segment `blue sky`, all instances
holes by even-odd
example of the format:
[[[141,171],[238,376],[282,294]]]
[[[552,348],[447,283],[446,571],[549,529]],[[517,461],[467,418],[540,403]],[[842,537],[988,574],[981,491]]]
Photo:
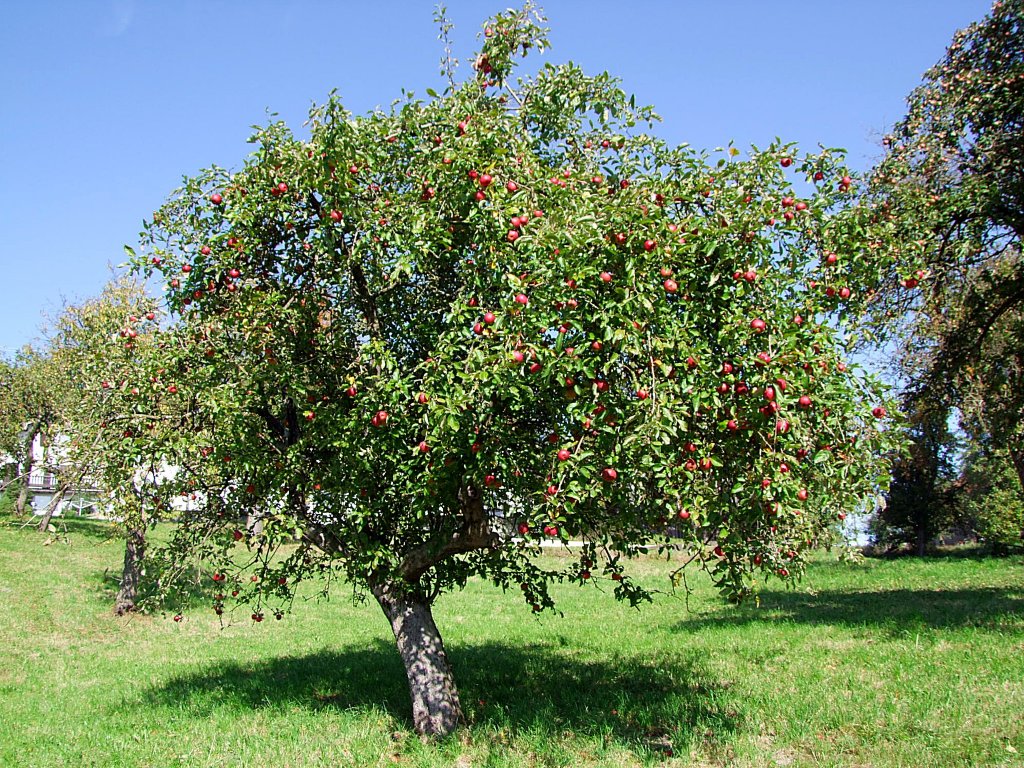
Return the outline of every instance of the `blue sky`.
[[[4,291],[0,304],[0,356],[36,338],[44,316],[97,293],[123,258],[122,245],[135,243],[141,224],[186,175],[212,164],[236,167],[248,151],[249,129],[273,111],[298,129],[310,105],[336,87],[350,110],[357,113],[388,104],[405,88],[420,93],[441,83],[432,2],[213,0],[40,0],[7,4],[0,29],[0,150],[5,178],[0,186],[0,264]],[[905,96],[941,56],[954,31],[987,14],[989,0],[812,0],[711,2],[699,0],[552,0],[543,4],[552,32],[548,61],[574,60],[589,72],[610,71],[640,103],[653,104],[665,119],[657,132],[668,141],[710,148],[735,140],[738,145],[765,144],[776,136],[812,149],[817,143],[849,149],[852,166],[865,171],[878,156],[880,135],[902,115]],[[510,1],[453,0],[447,4],[458,56],[470,56],[483,20]]]

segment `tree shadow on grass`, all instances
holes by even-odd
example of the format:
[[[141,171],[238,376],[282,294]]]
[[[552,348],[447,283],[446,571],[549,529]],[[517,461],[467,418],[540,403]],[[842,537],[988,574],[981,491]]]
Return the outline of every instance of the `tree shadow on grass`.
[[[489,643],[448,649],[470,727],[487,731],[530,732],[531,738],[558,739],[566,735],[597,736],[634,748],[659,751],[689,743],[723,741],[742,724],[744,716],[726,692],[729,684],[714,680],[692,662],[675,657],[660,657],[656,663],[637,656],[623,656],[610,660],[584,660],[565,649],[544,645],[511,647]],[[380,707],[397,719],[411,725],[411,708],[404,669],[393,645],[380,639],[370,645],[295,657],[275,658],[253,664],[222,663],[173,679],[147,692],[150,706],[190,710],[200,717],[219,707],[252,709],[303,706],[315,711],[323,708],[368,709]]]
[[[112,521],[82,517],[62,517],[53,517],[51,523],[59,534],[71,537],[78,537],[94,539],[102,541],[123,541],[122,531]],[[34,520],[38,524],[38,517]]]
[[[172,594],[161,596],[158,591],[158,586],[148,579],[144,579],[140,585],[136,603],[140,611],[147,613],[183,613],[189,610],[204,609],[211,609],[214,602],[214,596],[218,591],[215,587],[193,580],[183,580],[176,585]],[[112,605],[119,590],[123,567],[119,566],[95,571],[89,577],[88,583],[92,586],[94,593],[101,602],[108,602]]]
[[[818,625],[872,626],[894,633],[903,633],[910,629],[954,629],[970,627],[1003,631],[1016,627],[1024,634],[1024,589],[981,587],[972,589],[941,590],[901,589],[862,591],[825,590],[811,593],[787,591],[766,591],[759,594],[760,606],[745,605],[730,611],[715,612],[714,616],[698,615],[679,621],[674,627],[675,631],[696,632],[708,627],[743,626],[756,623],[785,621]]]
[[[56,516],[51,519],[51,523],[58,537],[65,537],[73,544],[76,538],[93,539],[101,542],[122,538],[115,523],[108,520],[78,516]],[[42,517],[38,514],[31,514],[19,519],[12,514],[0,514],[0,526],[18,530],[26,534],[42,537],[48,535],[37,530]]]

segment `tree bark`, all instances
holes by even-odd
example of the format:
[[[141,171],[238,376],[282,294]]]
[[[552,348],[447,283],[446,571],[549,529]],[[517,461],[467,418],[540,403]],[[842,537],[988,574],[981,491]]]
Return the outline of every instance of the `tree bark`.
[[[39,532],[46,532],[51,520],[54,515],[57,508],[66,495],[70,487],[70,482],[65,479],[54,492],[53,496],[47,505],[38,526]]]
[[[38,433],[38,426],[28,430],[26,439],[24,445],[24,450],[22,466],[22,482],[20,491],[15,506],[15,514],[20,518],[25,516],[31,478],[31,474],[34,462],[33,451],[35,438]]]
[[[128,529],[126,540],[126,547],[122,575],[118,592],[115,601],[114,613],[120,616],[135,610],[141,574],[141,569],[146,547],[145,534],[145,528],[143,524],[138,524]]]
[[[923,558],[926,554],[926,549],[928,540],[927,533],[927,526],[923,523],[918,526],[916,533],[916,555]]]
[[[372,592],[390,622],[406,672],[410,689],[414,729],[422,736],[443,736],[457,729],[464,720],[457,691],[440,634],[433,620],[430,603],[424,598],[402,593],[389,584],[372,587]]]

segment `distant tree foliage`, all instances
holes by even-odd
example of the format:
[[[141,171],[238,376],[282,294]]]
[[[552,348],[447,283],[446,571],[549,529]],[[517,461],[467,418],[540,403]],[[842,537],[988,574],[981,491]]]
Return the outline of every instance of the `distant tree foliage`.
[[[973,450],[967,457],[953,497],[955,514],[959,520],[983,542],[998,552],[1004,553],[1024,547],[1024,494],[1016,480],[1014,466],[1005,452],[982,449]]]
[[[952,499],[952,484],[955,474],[952,458],[954,439],[948,426],[949,412],[944,408],[936,408],[927,398],[909,397],[901,404],[907,418],[905,426],[910,442],[906,452],[894,461],[891,482],[884,506],[871,521],[871,532],[876,544],[891,548],[909,545],[917,555],[924,555],[936,537],[954,522]]]

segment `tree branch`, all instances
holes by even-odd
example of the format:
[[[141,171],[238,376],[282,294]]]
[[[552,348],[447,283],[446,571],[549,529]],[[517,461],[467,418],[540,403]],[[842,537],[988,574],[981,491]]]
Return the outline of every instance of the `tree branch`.
[[[460,490],[459,497],[462,509],[463,523],[451,536],[448,540],[443,542],[429,541],[406,554],[398,569],[402,579],[414,585],[429,568],[454,555],[497,546],[499,542],[498,534],[490,530],[489,523],[483,504],[482,492],[474,486],[470,485]]]

